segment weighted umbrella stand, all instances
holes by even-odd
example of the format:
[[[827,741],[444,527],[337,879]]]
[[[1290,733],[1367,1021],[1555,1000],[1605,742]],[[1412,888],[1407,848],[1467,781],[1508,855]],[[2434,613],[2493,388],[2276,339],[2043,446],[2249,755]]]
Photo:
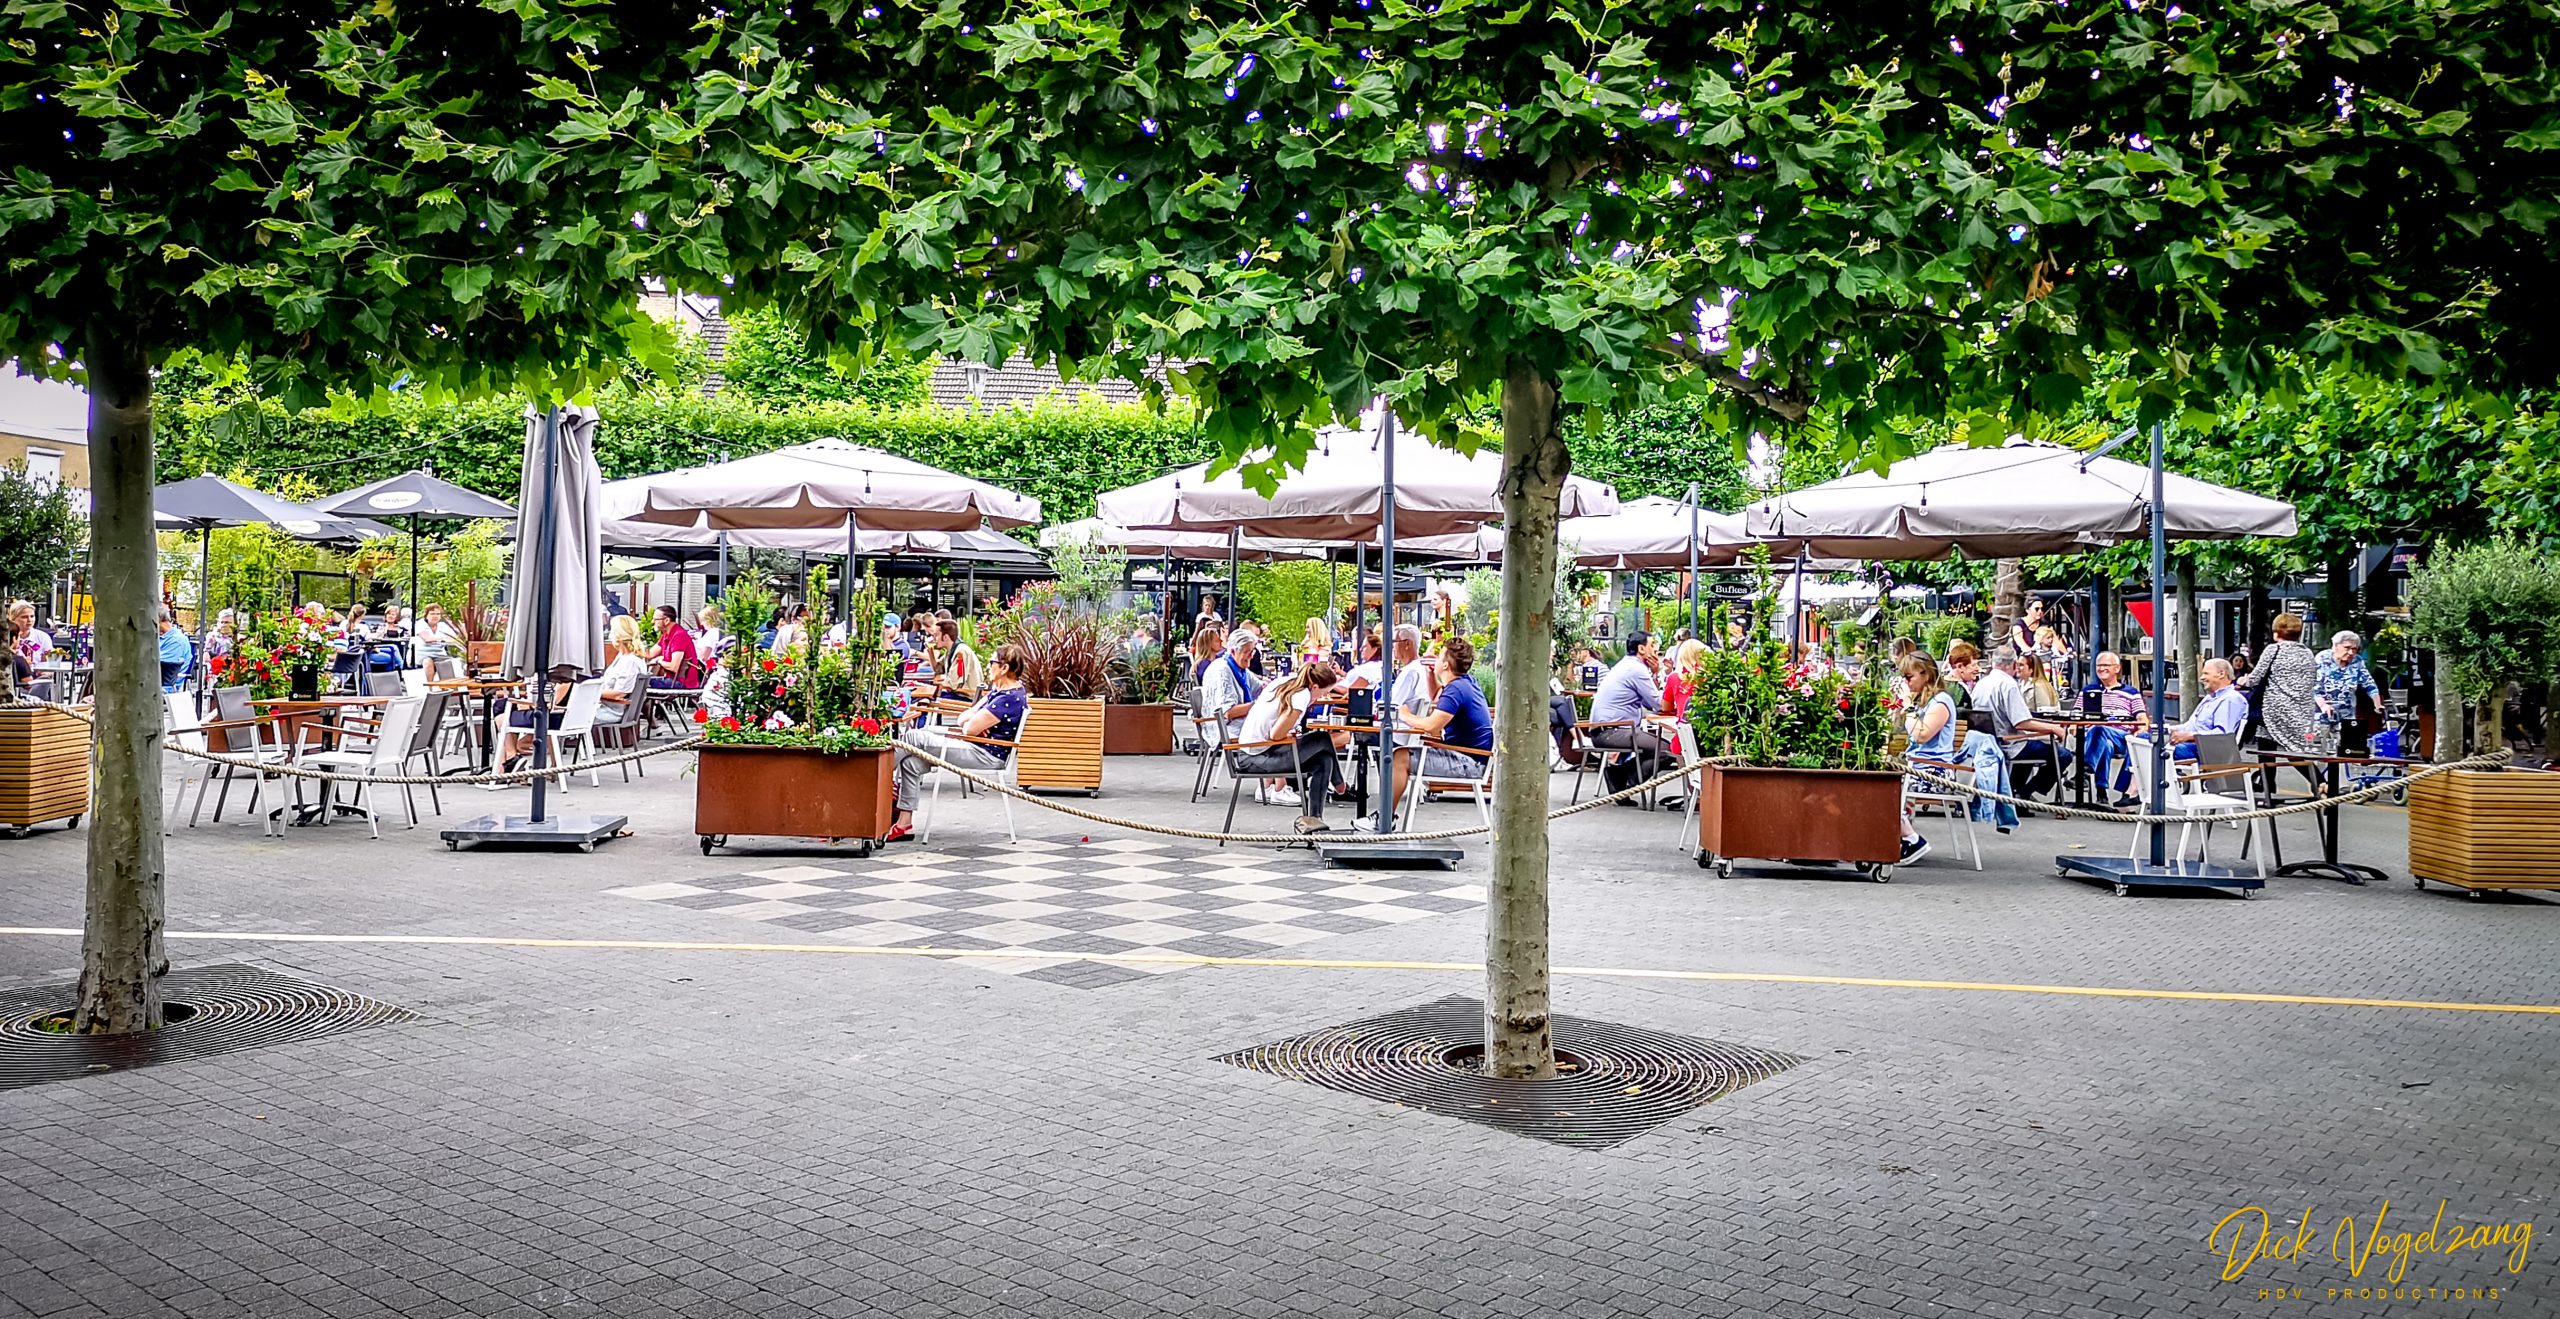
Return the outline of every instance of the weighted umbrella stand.
[[[2166,824],[2148,825],[2148,858],[2067,854],[2056,857],[2056,874],[2109,881],[2120,898],[2136,887],[2193,887],[2234,889],[2247,899],[2265,884],[2258,876],[2206,862],[2168,861]],[[2167,617],[2164,595],[2168,572],[2165,497],[2164,427],[2155,421],[2150,432],[2150,472],[2152,483],[2147,513],[2152,563],[2152,612],[2154,637],[2161,637]],[[2155,675],[2149,698],[2150,735],[2155,749],[2149,777],[2147,814],[2165,816],[2168,777],[2174,764],[2165,721],[2164,685]],[[2138,426],[2127,430],[2082,460],[2082,466],[2140,434]],[[2155,653],[2166,655],[2167,645],[2155,642]]]
[[[531,634],[533,655],[532,769],[539,772],[549,764],[552,640],[559,581],[556,553],[559,538],[561,409],[554,405],[542,416],[542,497],[536,508],[534,623]],[[491,814],[440,832],[450,851],[467,842],[575,848],[591,854],[600,842],[621,834],[629,820],[625,815],[568,811],[552,814],[546,812],[547,778],[533,778],[531,816]]]

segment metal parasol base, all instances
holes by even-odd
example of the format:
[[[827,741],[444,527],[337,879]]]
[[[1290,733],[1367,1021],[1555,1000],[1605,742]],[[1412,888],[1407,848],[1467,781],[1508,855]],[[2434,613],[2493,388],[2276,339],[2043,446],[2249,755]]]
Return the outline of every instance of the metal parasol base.
[[[2354,863],[2319,860],[2306,860],[2277,866],[2272,873],[2282,876],[2305,875],[2332,880],[2358,886],[2387,882],[2389,874],[2381,869]]]
[[[1454,870],[1465,855],[1463,848],[1447,843],[1412,843],[1359,841],[1356,837],[1317,842],[1315,850],[1328,866],[1340,868],[1417,868],[1432,866]]]
[[[2124,896],[2134,887],[2197,887],[2235,890],[2244,898],[2251,898],[2266,882],[2254,874],[2208,863],[2183,861],[2157,865],[2132,858],[2077,856],[2056,857],[2056,876],[2095,879],[2113,883],[2117,896]]]
[[[581,852],[593,853],[598,843],[619,833],[626,827],[628,816],[562,812],[537,821],[526,815],[483,816],[440,832],[449,850],[458,850],[464,843],[490,843],[577,848]]]

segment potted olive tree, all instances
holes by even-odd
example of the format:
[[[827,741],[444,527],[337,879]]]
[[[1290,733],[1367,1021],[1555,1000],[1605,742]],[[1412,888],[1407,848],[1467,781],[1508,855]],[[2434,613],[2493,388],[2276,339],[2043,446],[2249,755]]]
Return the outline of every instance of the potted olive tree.
[[[1705,766],[1698,798],[1698,864],[1729,875],[1733,858],[1850,862],[1877,881],[1889,879],[1900,856],[1902,774],[1886,767],[1899,700],[1880,677],[1855,677],[1814,657],[1791,662],[1787,646],[1767,626],[1776,604],[1763,562],[1763,606],[1742,648],[1709,650],[1689,703],[1689,730],[1702,757],[1739,757],[1741,764]]]
[[[725,619],[736,640],[722,658],[715,681],[725,714],[696,713],[703,737],[696,779],[696,830],[705,855],[732,835],[788,836],[861,841],[864,855],[890,830],[894,807],[893,730],[906,711],[894,661],[875,628],[853,627],[842,645],[823,642],[823,605],[816,606],[803,637],[786,650],[764,651],[754,641],[777,610],[775,598],[760,585],[744,582],[731,586],[722,599]],[[854,619],[876,619],[882,613],[876,586],[867,576],[851,605]],[[809,598],[821,602],[829,598],[822,573],[813,577]]]
[[[2479,748],[2492,751],[2501,745],[2506,690],[2513,683],[2547,683],[2560,673],[2560,566],[2539,549],[2513,539],[2439,550],[2412,577],[2411,632],[2419,643],[2437,652],[2439,678],[2472,714]],[[2424,778],[2410,788],[2410,870],[2421,887],[2430,879],[2478,892],[2491,888],[2560,889],[2560,773],[2460,770]],[[2462,718],[2438,715],[2439,760],[2460,759]]]

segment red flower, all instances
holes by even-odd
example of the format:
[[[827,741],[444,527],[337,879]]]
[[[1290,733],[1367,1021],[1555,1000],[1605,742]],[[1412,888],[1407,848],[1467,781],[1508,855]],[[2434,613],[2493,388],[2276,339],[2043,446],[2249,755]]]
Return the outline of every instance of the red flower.
[[[710,717],[707,709],[697,708],[694,714],[694,721],[698,724],[708,724]]]
[[[854,726],[865,735],[877,735],[881,730],[881,725],[876,719],[865,718],[856,721]]]
[[[778,698],[787,696],[787,690],[785,686],[781,685],[777,685],[773,690],[773,694]]]
[[[774,672],[779,668],[776,660],[769,658],[762,660],[762,668],[766,673]]]
[[[735,716],[724,717],[720,722],[724,730],[737,731],[741,726],[739,721]]]

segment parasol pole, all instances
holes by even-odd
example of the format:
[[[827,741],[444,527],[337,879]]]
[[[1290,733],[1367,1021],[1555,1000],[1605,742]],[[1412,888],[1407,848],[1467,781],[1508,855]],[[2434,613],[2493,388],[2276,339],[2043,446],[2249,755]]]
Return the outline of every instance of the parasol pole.
[[[1398,664],[1393,652],[1395,573],[1395,455],[1397,418],[1392,405],[1382,406],[1381,429],[1383,444],[1381,549],[1382,599],[1382,676],[1385,701],[1374,706],[1380,713],[1377,833],[1384,835],[1393,832],[1394,791],[1393,767],[1394,735],[1399,712],[1394,703]],[[1417,774],[1421,751],[1417,746]]]
[[[1696,481],[1688,483],[1685,499],[1689,511],[1688,561],[1689,627],[1692,638],[1703,640],[1699,607],[1700,570],[1699,557],[1699,490]]]
[[[197,689],[199,696],[208,688],[210,674],[209,662],[205,656],[205,647],[209,626],[207,621],[211,604],[209,566],[209,540],[211,524],[209,520],[200,526],[200,577],[197,636],[193,659],[197,674]]]
[[[540,580],[534,603],[534,712],[530,731],[533,739],[532,822],[538,825],[545,820],[547,780],[538,774],[549,762],[550,658],[556,587],[557,493],[559,458],[559,407],[549,407],[544,416],[543,499],[537,514],[536,570]]]
[[[841,618],[846,631],[848,647],[854,644],[854,624],[851,616],[854,593],[853,581],[858,569],[858,513],[848,509],[846,516],[846,545],[847,563],[843,588],[843,606]]]
[[[2165,635],[2165,582],[2168,570],[2165,506],[2165,429],[2156,421],[2151,428],[2150,462],[2152,490],[2149,511],[2152,572],[2152,629],[2154,662],[2149,700],[2149,736],[2153,739],[2149,811],[2154,817],[2164,816],[2171,748],[2166,733],[2164,700],[2167,647]],[[2156,869],[2165,866],[2165,823],[2155,823],[2150,830],[2150,865]]]

